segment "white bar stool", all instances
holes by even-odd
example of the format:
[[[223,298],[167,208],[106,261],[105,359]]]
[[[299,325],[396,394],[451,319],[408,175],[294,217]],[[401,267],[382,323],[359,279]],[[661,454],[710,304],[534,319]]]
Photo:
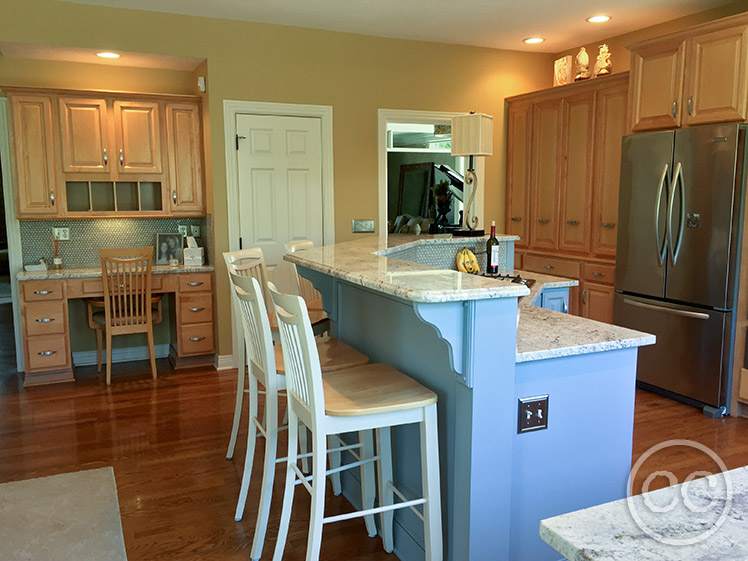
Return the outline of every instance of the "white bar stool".
[[[436,394],[388,365],[367,365],[322,375],[308,312],[301,297],[278,293],[274,285],[268,285],[279,322],[282,350],[286,366],[289,425],[288,455],[282,515],[273,561],[281,561],[288,533],[295,486],[300,483],[310,492],[312,499],[306,561],[319,560],[323,524],[380,513],[384,550],[393,551],[393,510],[410,507],[424,522],[425,560],[441,561],[443,557],[436,403]],[[324,517],[325,476],[335,470],[326,471],[326,435],[375,429],[377,434],[377,454],[334,469],[340,471],[371,462],[377,462],[379,507],[328,517]],[[422,489],[423,498],[408,500],[392,483],[390,427],[413,423],[420,424]],[[297,465],[298,420],[312,431],[312,476],[305,476]],[[403,501],[394,504],[394,494]],[[423,504],[422,514],[414,507]]]
[[[322,303],[322,299],[320,294],[309,280],[299,275],[295,264],[290,263],[291,267],[292,279],[296,293],[304,299],[309,312],[323,310]],[[300,241],[290,242],[285,244],[286,253],[290,254],[300,250],[310,249],[314,248],[314,243],[309,240],[298,240]]]
[[[247,448],[240,492],[235,515],[236,521],[242,518],[251,479],[256,440],[258,431],[266,440],[261,493],[250,558],[260,559],[267,529],[275,472],[275,463],[285,462],[287,458],[277,458],[277,446],[278,432],[286,427],[278,427],[278,393],[286,389],[286,377],[278,372],[278,367],[275,359],[277,346],[273,347],[268,316],[259,283],[255,278],[242,276],[232,273],[230,276],[241,316],[249,365],[249,422]],[[368,357],[335,339],[314,340],[327,368],[334,370],[368,363]],[[374,446],[371,431],[360,432],[360,443],[351,445],[331,440],[330,450],[339,456],[344,449],[355,455],[372,454]],[[375,478],[373,470],[362,469],[362,500],[373,507],[375,497]],[[258,417],[259,384],[265,388],[264,424]],[[367,530],[371,536],[376,535],[376,526],[372,514],[366,521]],[[362,450],[362,454],[357,454],[356,450]],[[308,457],[312,454],[301,454]]]

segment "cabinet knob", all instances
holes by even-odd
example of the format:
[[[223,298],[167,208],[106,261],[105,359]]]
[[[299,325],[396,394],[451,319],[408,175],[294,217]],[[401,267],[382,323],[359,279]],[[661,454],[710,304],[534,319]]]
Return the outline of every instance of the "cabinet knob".
[[[550,222],[549,221],[548,219],[538,219],[538,223],[542,224],[546,224]]]
[[[677,114],[677,99],[673,101],[671,110],[671,114],[673,118],[676,118]]]
[[[125,165],[124,164],[124,160],[123,149],[120,149],[119,152],[119,161],[121,166]]]
[[[523,219],[520,217],[511,217],[511,220],[514,222],[519,222]]]
[[[613,228],[615,227],[615,223],[609,222],[602,222],[602,227],[605,228]]]
[[[206,338],[203,336],[199,336],[201,337],[190,337],[190,341],[197,342],[204,340]]]
[[[106,148],[104,148],[103,151],[103,162],[106,167],[108,164],[108,156]]]
[[[554,266],[549,264],[547,264],[546,266],[545,264],[545,269],[550,270],[550,269],[554,269]]]
[[[579,225],[579,221],[575,220],[567,220],[567,225],[574,226],[575,226]]]

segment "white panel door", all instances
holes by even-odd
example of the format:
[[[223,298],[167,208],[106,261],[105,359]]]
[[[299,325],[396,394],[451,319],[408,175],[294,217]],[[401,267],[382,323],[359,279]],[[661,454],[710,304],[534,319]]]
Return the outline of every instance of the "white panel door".
[[[300,117],[249,115],[237,115],[239,198],[242,247],[262,247],[271,277],[281,290],[290,291],[288,269],[280,265],[285,251],[284,245],[289,241],[312,240],[315,245],[323,245],[323,225],[321,119],[313,117]]]

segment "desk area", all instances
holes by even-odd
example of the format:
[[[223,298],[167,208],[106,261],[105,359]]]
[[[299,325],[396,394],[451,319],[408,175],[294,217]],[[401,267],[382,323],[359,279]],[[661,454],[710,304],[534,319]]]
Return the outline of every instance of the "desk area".
[[[23,341],[24,345],[25,386],[74,381],[70,341],[75,335],[69,328],[68,300],[104,296],[100,269],[92,267],[28,272],[20,272],[17,277],[20,289]],[[152,269],[152,293],[174,293],[176,302],[176,336],[171,340],[169,358],[175,368],[212,364],[215,350],[215,337],[213,303],[213,266],[175,267],[154,265]]]

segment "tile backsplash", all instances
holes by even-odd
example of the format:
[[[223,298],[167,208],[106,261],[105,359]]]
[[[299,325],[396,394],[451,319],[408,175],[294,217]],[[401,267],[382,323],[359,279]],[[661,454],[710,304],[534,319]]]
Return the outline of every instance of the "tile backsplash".
[[[201,226],[201,236],[196,240],[199,246],[206,247],[206,264],[212,264],[212,250],[205,240],[213,237],[209,231],[212,226],[211,220],[204,218],[139,218],[135,219],[111,218],[64,220],[28,220],[20,221],[21,239],[24,265],[38,263],[42,257],[50,267],[53,254],[51,239],[53,227],[66,227],[70,229],[70,240],[59,243],[63,267],[98,267],[100,263],[98,249],[104,247],[131,247],[154,246],[156,233],[178,232],[178,225]]]

